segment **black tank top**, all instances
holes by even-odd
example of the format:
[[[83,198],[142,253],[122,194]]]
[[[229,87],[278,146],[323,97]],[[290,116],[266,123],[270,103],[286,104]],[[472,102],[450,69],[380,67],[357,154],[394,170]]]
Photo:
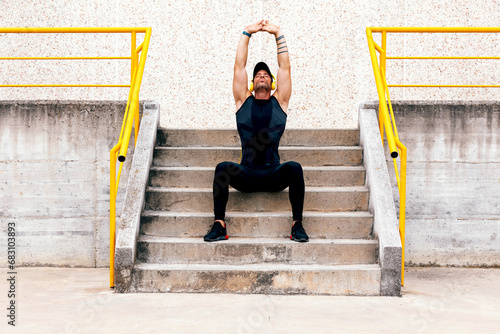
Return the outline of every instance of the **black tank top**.
[[[287,115],[281,108],[277,99],[273,96],[268,100],[258,100],[252,95],[247,98],[236,114],[237,127],[241,142],[242,148],[242,156],[240,164],[251,167],[259,168],[263,168],[280,164],[280,159],[278,151],[279,142],[285,129]]]

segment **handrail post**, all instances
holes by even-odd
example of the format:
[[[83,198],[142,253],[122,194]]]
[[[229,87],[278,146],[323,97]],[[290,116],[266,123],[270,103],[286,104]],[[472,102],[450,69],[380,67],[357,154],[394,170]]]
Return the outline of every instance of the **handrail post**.
[[[380,57],[380,67],[382,72],[386,73],[386,65],[387,47],[387,33],[388,32],[384,31],[382,33],[382,46],[383,52],[381,52]]]
[[[136,108],[137,112],[135,113],[134,122],[134,145],[138,144],[137,143],[139,128],[139,112],[140,108],[139,101],[137,98],[136,104]]]
[[[404,286],[404,280],[405,258],[405,224],[406,190],[406,175],[407,153],[407,148],[399,142],[400,146],[399,146],[401,154],[400,159],[401,164],[400,179],[400,192],[399,215],[399,227],[400,235],[402,246],[401,282],[402,286]]]
[[[116,230],[116,199],[117,195],[116,178],[116,154],[119,149],[121,145],[121,141],[113,147],[110,151],[110,287],[113,288],[114,286],[114,256],[115,252]]]
[[[131,85],[133,85],[134,81],[134,76],[136,71],[138,60],[138,56],[136,52],[136,31],[133,31],[131,34]]]

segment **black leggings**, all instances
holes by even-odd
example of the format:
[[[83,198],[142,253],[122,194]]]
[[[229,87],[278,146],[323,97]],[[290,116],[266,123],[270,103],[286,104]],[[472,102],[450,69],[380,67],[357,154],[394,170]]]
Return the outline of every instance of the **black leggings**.
[[[225,216],[225,212],[229,194],[229,185],[238,190],[244,192],[277,192],[289,187],[289,198],[291,203],[294,221],[301,221],[302,217],[305,187],[302,168],[300,164],[292,161],[262,169],[248,167],[232,162],[225,161],[218,164],[215,171],[213,187],[214,208],[215,220],[224,220]]]

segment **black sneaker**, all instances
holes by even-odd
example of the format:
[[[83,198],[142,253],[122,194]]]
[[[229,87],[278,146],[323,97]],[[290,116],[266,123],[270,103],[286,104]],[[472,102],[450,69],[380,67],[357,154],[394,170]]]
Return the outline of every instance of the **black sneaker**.
[[[211,228],[205,236],[204,241],[212,242],[213,241],[223,240],[227,240],[228,238],[227,232],[225,227],[222,227],[222,225],[219,221],[215,221]]]
[[[301,242],[308,242],[309,238],[304,229],[301,221],[297,221],[292,227],[290,239],[294,241]]]

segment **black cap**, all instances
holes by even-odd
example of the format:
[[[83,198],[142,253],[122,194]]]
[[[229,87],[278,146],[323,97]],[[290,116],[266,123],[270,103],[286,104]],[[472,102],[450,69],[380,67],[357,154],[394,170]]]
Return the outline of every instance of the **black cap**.
[[[271,78],[271,82],[273,81],[273,77],[269,68],[267,64],[263,62],[260,62],[255,65],[253,73],[253,78],[255,78],[256,74],[261,70],[265,70],[269,75]]]

